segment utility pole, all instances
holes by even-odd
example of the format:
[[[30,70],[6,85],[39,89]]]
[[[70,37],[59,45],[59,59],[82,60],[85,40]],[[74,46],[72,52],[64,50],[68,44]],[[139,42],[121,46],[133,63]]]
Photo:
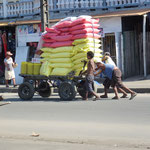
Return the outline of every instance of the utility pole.
[[[48,0],[40,0],[41,15],[41,23],[42,27],[41,25],[42,32],[44,32],[46,27],[49,27],[49,9]]]

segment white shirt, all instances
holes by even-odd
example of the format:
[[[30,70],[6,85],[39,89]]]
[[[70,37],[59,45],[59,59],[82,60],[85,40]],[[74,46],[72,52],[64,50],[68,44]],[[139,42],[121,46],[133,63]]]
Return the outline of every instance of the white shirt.
[[[13,59],[10,57],[9,59],[6,58],[4,59],[4,63],[6,63],[8,67],[5,66],[5,70],[8,71],[10,71],[14,70],[13,65]],[[8,69],[9,67],[9,70]]]
[[[107,59],[105,61],[106,64],[110,64],[116,67],[116,65],[112,59],[111,57],[107,56]]]

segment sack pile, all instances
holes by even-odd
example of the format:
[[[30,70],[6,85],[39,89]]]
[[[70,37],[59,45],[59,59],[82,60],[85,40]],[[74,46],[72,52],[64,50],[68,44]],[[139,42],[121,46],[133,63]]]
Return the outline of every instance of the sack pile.
[[[70,71],[75,71],[77,76],[82,69],[84,64],[83,61],[87,59],[87,52],[89,51],[93,51],[95,55],[94,59],[101,59],[102,55],[102,50],[100,49],[101,45],[99,38],[100,38],[99,31],[99,20],[97,19],[93,19],[89,16],[81,16],[76,18],[77,17],[66,18],[62,20],[56,24],[51,28],[46,28],[46,33],[42,35],[43,41],[44,41],[43,48],[41,49],[43,52],[41,56],[43,59],[41,60],[43,63],[41,68],[45,66],[50,66],[46,69],[49,69],[45,72],[41,70],[40,74],[48,76],[49,75],[67,75]]]

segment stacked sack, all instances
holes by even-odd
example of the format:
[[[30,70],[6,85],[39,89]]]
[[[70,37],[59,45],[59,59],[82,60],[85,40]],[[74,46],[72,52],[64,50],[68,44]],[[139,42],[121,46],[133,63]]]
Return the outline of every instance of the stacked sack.
[[[72,26],[70,29],[70,31],[73,36],[73,40],[74,40],[73,44],[74,46],[75,56],[72,57],[72,60],[74,64],[74,70],[76,71],[76,75],[80,75],[79,74],[82,69],[84,64],[83,61],[87,59],[87,52],[89,51],[93,51],[95,56],[94,59],[100,59],[102,56],[102,50],[100,49],[101,45],[100,43],[101,41],[99,40],[100,36],[99,34],[100,30],[98,29],[99,27],[99,19],[93,19],[89,16],[90,17],[81,17],[83,16],[79,17],[74,21],[72,22]]]
[[[42,36],[44,42],[42,50],[43,52],[44,53],[40,56],[43,57],[42,61],[43,63],[41,69],[41,74],[46,76],[51,75],[66,75],[70,72],[75,70],[77,76],[79,73],[82,69],[84,64],[83,61],[87,59],[87,52],[89,51],[93,51],[95,55],[94,59],[100,59],[102,56],[101,52],[100,47],[101,46],[99,38],[100,38],[99,31],[98,26],[99,28],[99,20],[95,19],[92,19],[89,15],[88,17],[84,17],[80,16],[82,17],[73,17],[62,20],[56,24],[51,28],[46,28],[46,32]],[[44,68],[45,65],[48,69],[45,74],[42,68]]]
[[[44,44],[42,49],[43,53],[41,56],[41,57],[45,58],[41,61],[45,62],[41,65],[44,66],[44,63],[47,62],[49,63],[49,68],[50,72],[47,74],[45,75],[62,75],[60,76],[66,75],[70,72],[72,71],[72,67],[74,66],[71,59],[74,54],[72,43],[73,43],[72,38],[73,37],[70,33],[69,30],[71,23],[71,21],[62,21],[64,22],[59,22],[59,23],[54,26],[56,27],[50,28],[46,28],[47,33],[43,35]],[[41,74],[43,74],[42,72],[41,70]]]

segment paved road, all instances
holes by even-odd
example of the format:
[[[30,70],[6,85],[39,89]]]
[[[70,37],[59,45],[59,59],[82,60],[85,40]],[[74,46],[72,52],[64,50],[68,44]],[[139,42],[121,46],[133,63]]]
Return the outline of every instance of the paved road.
[[[29,149],[44,150],[48,150],[52,149],[57,150],[76,150],[74,149],[87,150],[137,150],[137,149],[141,150],[150,149],[150,94],[146,94],[138,95],[134,100],[130,101],[127,99],[115,100],[111,100],[112,94],[110,94],[110,99],[101,100],[97,101],[82,101],[79,97],[74,101],[59,101],[58,97],[54,95],[51,99],[43,99],[37,96],[36,95],[32,101],[21,101],[15,93],[11,94],[5,92],[4,96],[6,100],[0,103],[1,104],[5,102],[11,101],[13,103],[6,105],[0,106],[0,150],[24,150]],[[41,135],[38,137],[31,137],[32,131]]]

